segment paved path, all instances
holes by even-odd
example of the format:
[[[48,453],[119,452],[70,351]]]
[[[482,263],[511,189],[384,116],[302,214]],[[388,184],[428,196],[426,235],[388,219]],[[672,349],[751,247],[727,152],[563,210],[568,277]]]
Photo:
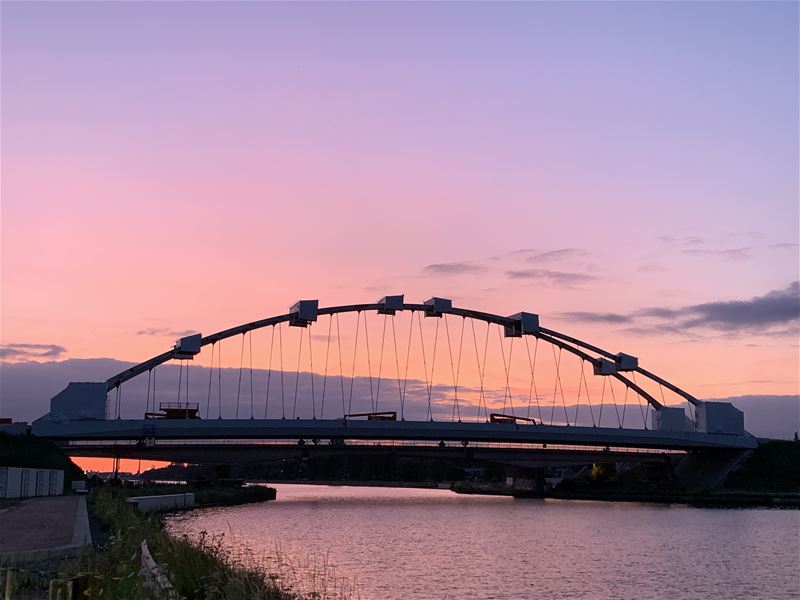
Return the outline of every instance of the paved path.
[[[3,558],[15,563],[17,559],[37,558],[39,556],[53,557],[61,553],[66,553],[91,543],[85,497],[77,496],[59,496],[27,499],[0,512],[0,562],[6,562]]]

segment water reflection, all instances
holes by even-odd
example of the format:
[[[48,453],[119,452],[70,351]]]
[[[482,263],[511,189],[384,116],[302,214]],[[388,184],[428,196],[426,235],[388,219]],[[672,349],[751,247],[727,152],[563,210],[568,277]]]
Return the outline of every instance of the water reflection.
[[[671,599],[800,598],[800,511],[751,509],[731,510],[637,504],[547,500],[516,500],[505,497],[457,495],[445,490],[345,487],[279,484],[277,502],[193,512],[170,519],[171,530],[195,536],[201,531],[225,535],[226,543],[234,551],[242,540],[260,560],[274,556],[276,546],[302,578],[308,575],[309,561],[335,565],[337,580],[357,581],[358,597],[371,599],[434,598],[514,599],[519,598],[602,598]]]

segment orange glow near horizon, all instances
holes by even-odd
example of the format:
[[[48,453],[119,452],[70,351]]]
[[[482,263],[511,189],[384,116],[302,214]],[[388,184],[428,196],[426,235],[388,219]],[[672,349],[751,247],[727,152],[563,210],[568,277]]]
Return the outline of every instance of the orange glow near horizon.
[[[113,458],[84,457],[70,457],[73,462],[86,472],[113,472]],[[159,461],[120,459],[120,471],[134,474],[145,471],[152,468],[159,468],[168,466],[171,462]]]

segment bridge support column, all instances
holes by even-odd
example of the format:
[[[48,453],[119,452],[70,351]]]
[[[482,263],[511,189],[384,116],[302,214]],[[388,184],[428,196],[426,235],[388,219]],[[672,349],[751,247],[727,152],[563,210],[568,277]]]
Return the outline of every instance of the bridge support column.
[[[712,490],[721,486],[729,473],[738,465],[752,454],[752,450],[733,449],[729,450],[718,450],[703,450],[691,452],[682,457],[673,465],[675,474],[683,487],[689,492],[699,492]]]

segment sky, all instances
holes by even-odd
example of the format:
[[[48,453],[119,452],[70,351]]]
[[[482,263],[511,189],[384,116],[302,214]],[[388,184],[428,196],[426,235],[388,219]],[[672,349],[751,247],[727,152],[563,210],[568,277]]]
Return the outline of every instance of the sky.
[[[457,305],[500,314],[534,311],[545,325],[612,349],[638,355],[643,365],[702,398],[800,394],[798,214],[799,5],[795,2],[681,3],[1,3],[0,8],[0,360],[0,384],[19,365],[34,361],[52,374],[64,372],[62,361],[103,358],[135,363],[162,352],[186,331],[209,333],[283,312],[299,298],[319,298],[321,306],[374,301],[387,294],[405,293],[408,302],[442,295]],[[4,392],[0,413],[22,419],[47,399]],[[98,362],[81,377],[102,379],[110,375]],[[228,352],[224,366],[238,367],[236,352]]]

